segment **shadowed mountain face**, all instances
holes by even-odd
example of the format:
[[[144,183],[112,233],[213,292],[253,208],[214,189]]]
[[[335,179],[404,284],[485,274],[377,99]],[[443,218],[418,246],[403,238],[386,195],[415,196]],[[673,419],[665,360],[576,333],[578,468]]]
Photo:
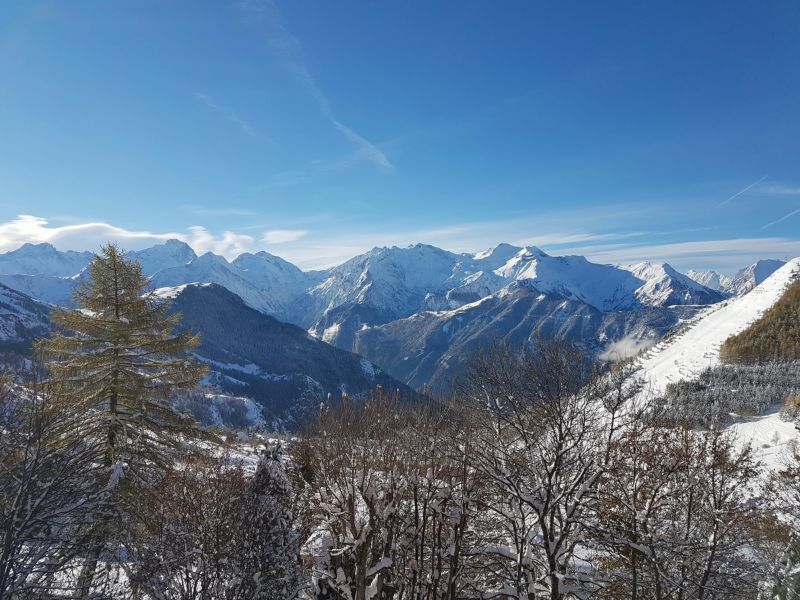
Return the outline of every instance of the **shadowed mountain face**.
[[[413,400],[417,395],[404,384],[391,377],[365,358],[317,340],[297,326],[281,322],[246,305],[243,300],[223,287],[213,284],[195,284],[161,293],[173,297],[173,308],[183,315],[182,327],[202,334],[202,342],[195,354],[211,368],[207,384],[229,394],[253,399],[263,412],[267,424],[273,427],[291,429],[299,427],[329,393],[338,396],[344,391],[353,396],[365,394],[380,385],[387,393],[399,390],[402,397]],[[33,341],[50,333],[49,307],[0,284],[0,352],[11,352],[20,357],[30,356]]]
[[[493,343],[502,342],[513,345],[534,344],[537,337],[561,336],[582,346],[595,356],[616,347],[621,354],[628,354],[654,342],[674,328],[680,321],[692,317],[701,306],[647,307],[636,310],[603,312],[583,302],[551,293],[545,294],[532,285],[519,282],[504,293],[491,296],[451,311],[425,312],[376,327],[363,329],[356,334],[355,349],[413,387],[428,384],[432,390],[446,389],[468,362],[474,352]],[[628,347],[619,344],[620,340],[628,340]]]
[[[173,299],[173,308],[182,314],[182,327],[202,333],[202,341],[196,353],[212,369],[211,382],[228,392],[253,398],[266,409],[267,420],[290,426],[298,426],[309,412],[315,410],[328,393],[338,395],[345,391],[352,395],[364,394],[379,385],[388,391],[400,390],[401,395],[410,398],[416,396],[408,387],[383,372],[368,360],[315,339],[299,327],[279,321],[249,307],[236,295],[218,285],[190,285],[181,290]]]
[[[26,295],[0,284],[0,352],[12,352],[28,356],[31,350],[33,340],[48,335],[51,329],[51,325],[49,317],[49,308]]]

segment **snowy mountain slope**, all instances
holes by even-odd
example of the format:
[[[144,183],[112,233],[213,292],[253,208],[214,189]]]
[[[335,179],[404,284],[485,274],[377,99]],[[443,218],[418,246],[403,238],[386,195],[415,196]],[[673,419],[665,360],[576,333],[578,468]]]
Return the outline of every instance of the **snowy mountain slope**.
[[[641,307],[636,310],[604,312],[582,301],[539,289],[535,282],[527,280],[513,283],[499,292],[453,310],[423,312],[378,326],[365,328],[355,334],[354,350],[381,365],[391,374],[417,388],[427,383],[432,389],[446,388],[451,378],[465,366],[474,351],[500,341],[518,345],[535,343],[537,336],[561,336],[580,344],[596,357],[621,339],[631,347],[652,344],[683,321],[692,317],[701,308],[692,306],[660,307]],[[618,343],[615,349],[625,351]]]
[[[321,282],[310,290],[309,295],[320,300],[326,311],[347,304],[368,304],[396,317],[405,316],[418,310],[428,293],[441,292],[449,280],[457,279],[456,269],[461,260],[462,256],[427,245],[418,244],[408,248],[376,248],[365,254],[356,257],[329,271]]]
[[[181,394],[171,401],[172,406],[180,412],[190,414],[199,422],[207,426],[228,428],[237,430],[258,429],[263,429],[268,426],[261,406],[251,398],[230,395],[207,389],[201,389]]]
[[[72,291],[82,281],[89,277],[86,268],[93,255],[89,252],[59,251],[49,244],[27,244],[15,251],[0,255],[0,283],[26,294],[39,301],[54,305],[72,306]],[[189,246],[177,240],[170,240],[165,243],[140,251],[131,252],[130,256],[139,261],[145,274],[150,275],[162,269],[184,264],[197,257]]]
[[[715,291],[726,293],[733,279],[714,270],[702,271],[691,269],[687,271],[686,276],[706,287]]]
[[[284,260],[265,252],[260,252],[256,254],[244,253],[229,263],[224,257],[211,253],[207,253],[186,263],[159,270],[152,276],[151,285],[155,288],[176,286],[196,282],[218,284],[240,296],[249,306],[268,314],[284,316],[295,299],[305,294],[306,289],[318,280],[320,276],[317,272],[306,273]]]
[[[630,307],[638,303],[634,292],[645,283],[628,271],[614,266],[593,263],[580,256],[553,257],[534,247],[522,249],[494,272],[513,281],[531,280],[541,292],[555,293],[565,297],[584,302],[602,311],[613,310]]]
[[[154,274],[151,280],[151,286],[155,288],[180,286],[190,283],[214,283],[224,287],[243,299],[249,306],[266,313],[274,313],[277,307],[275,300],[268,294],[266,290],[260,289],[243,277],[228,262],[224,257],[209,252],[184,265],[165,269]]]
[[[172,286],[195,282],[212,282],[228,287],[253,307],[303,325],[322,335],[325,330],[343,323],[329,317],[331,312],[351,314],[350,306],[360,305],[367,308],[354,311],[376,315],[380,322],[406,317],[419,311],[453,309],[493,293],[515,281],[534,280],[539,289],[583,301],[601,310],[613,310],[641,304],[652,305],[666,302],[694,303],[712,301],[714,295],[692,286],[691,281],[666,266],[660,272],[640,270],[641,278],[622,268],[592,263],[579,256],[553,257],[534,247],[524,248],[504,244],[474,255],[452,253],[429,245],[419,244],[406,248],[390,247],[377,248],[326,271],[307,274],[285,260],[264,252],[243,254],[231,262],[209,253],[198,258],[188,245],[177,239],[129,254],[140,261],[145,274],[153,276],[153,287]],[[70,282],[64,279],[80,272],[91,257],[90,253],[61,252],[47,244],[28,245],[0,256],[0,275],[9,286],[15,286],[41,300],[53,303],[68,303]],[[658,289],[671,286],[683,290],[691,288],[692,294],[649,293],[647,285]]]
[[[789,284],[800,276],[800,256],[786,263],[746,294],[705,309],[683,332],[657,345],[638,360],[639,370],[649,392],[662,393],[668,384],[697,377],[705,369],[719,363],[719,348],[727,338],[744,330],[778,300]]]
[[[506,243],[502,243],[494,247],[477,253],[471,257],[482,270],[493,271],[503,266],[522,250],[523,248]]]
[[[60,251],[48,243],[33,244],[27,243],[16,250],[0,254],[0,274],[6,275],[17,274],[54,276],[59,277],[69,277],[77,275],[88,263],[93,255],[89,252]]]
[[[741,295],[747,293],[760,284],[785,264],[782,260],[760,260],[755,263],[741,270],[734,275],[728,286],[726,291],[733,295]]]
[[[323,272],[304,272],[291,263],[277,256],[262,251],[254,254],[250,253],[242,254],[231,262],[232,267],[238,275],[269,296],[271,302],[277,312],[283,313],[287,311],[292,301],[304,294],[307,289],[318,283],[323,276]]]
[[[47,335],[51,329],[48,308],[25,295],[13,289],[0,285],[0,351],[13,351],[26,353],[30,351],[33,339]]]
[[[377,248],[321,273],[305,273],[286,261],[266,253],[244,254],[231,262],[210,253],[197,258],[187,244],[172,240],[131,255],[142,263],[144,272],[152,275],[152,287],[179,287],[195,282],[216,283],[238,295],[252,308],[301,326],[317,337],[344,350],[355,350],[378,334],[359,335],[361,331],[386,325],[382,339],[406,343],[408,333],[399,325],[389,325],[427,311],[450,312],[497,294],[501,307],[477,317],[479,311],[469,311],[476,321],[457,336],[442,341],[431,331],[419,335],[437,348],[429,354],[434,366],[427,370],[438,379],[469,350],[490,342],[497,336],[528,338],[536,331],[548,330],[556,318],[565,321],[558,329],[571,331],[579,341],[601,352],[601,345],[621,340],[636,345],[662,337],[676,322],[670,319],[637,331],[638,325],[652,317],[645,309],[650,305],[717,301],[710,290],[689,284],[668,267],[638,270],[637,274],[619,267],[594,264],[580,256],[553,257],[538,249],[502,244],[474,255],[453,253],[421,243],[407,248]],[[0,275],[8,284],[48,303],[71,305],[71,289],[76,281],[44,275]],[[616,323],[607,334],[608,338],[596,339],[600,326],[573,326],[567,313],[580,314],[588,305],[601,313],[623,310],[623,314],[598,317],[586,321]],[[525,312],[509,310],[506,305],[520,291],[516,288],[535,289],[535,295],[545,294],[553,300]],[[411,360],[397,369],[416,384],[421,380],[409,372],[423,373]],[[569,309],[558,311],[555,307],[565,300],[571,300]],[[396,358],[379,351],[380,358],[393,364]],[[676,290],[692,290],[681,296]],[[518,315],[520,321],[514,324],[512,315]],[[448,356],[450,342],[454,347]]]
[[[0,284],[4,285],[27,295],[41,302],[52,305],[73,306],[72,291],[87,274],[85,270],[78,275],[71,277],[64,277],[39,274],[35,275],[19,274],[12,274],[0,275]]]
[[[376,248],[328,271],[320,282],[295,304],[294,311],[286,319],[306,327],[313,335],[342,348],[351,349],[355,333],[365,326],[377,325],[408,316],[430,307],[437,307],[457,301],[458,291],[448,298],[448,292],[454,288],[460,288],[475,271],[470,264],[471,257],[448,252],[429,245],[419,244],[406,248]],[[501,279],[488,277],[487,281],[488,291],[493,291],[492,285],[502,285]]]
[[[627,268],[593,263],[580,256],[553,257],[535,247],[521,248],[505,244],[474,255],[456,254],[419,244],[408,248],[377,248],[329,271],[324,280],[296,305],[297,312],[288,319],[306,326],[312,334],[340,347],[351,349],[358,331],[365,327],[377,326],[427,310],[451,310],[494,294],[516,282],[531,282],[539,291],[587,304],[602,312],[677,304],[707,304],[723,300],[722,295],[695,282],[667,265],[642,264]]]
[[[190,246],[182,241],[171,239],[163,243],[143,250],[131,252],[130,257],[136,259],[141,264],[142,272],[146,275],[152,275],[165,269],[174,268],[186,265],[197,258],[197,256]]]
[[[246,305],[243,300],[225,288],[215,284],[190,284],[153,291],[157,297],[172,299],[174,309],[182,313],[182,327],[201,333],[202,341],[196,352],[197,358],[209,365],[210,373],[205,383],[229,396],[248,397],[256,401],[270,419],[270,425],[294,427],[300,425],[307,414],[329,393],[338,395],[344,390],[355,396],[380,385],[387,390],[400,389],[406,399],[417,398],[414,392],[365,358],[334,347],[311,337],[302,329],[264,314]],[[29,357],[33,340],[46,335],[52,330],[48,307],[14,290],[0,285],[0,352],[12,352]],[[243,402],[238,400],[227,405],[228,413]]]
[[[279,321],[246,305],[243,300],[222,286],[213,285],[187,285],[174,295],[173,308],[182,314],[182,327],[202,333],[202,340],[195,353],[211,370],[208,383],[232,395],[252,397],[265,410],[270,422],[299,426],[310,410],[315,410],[328,393],[338,395],[344,390],[355,396],[379,385],[388,390],[399,389],[408,399],[415,396],[411,390],[362,357],[334,347],[311,337],[299,327]],[[173,295],[176,290],[171,290],[165,295]]]
[[[657,264],[646,262],[624,267],[645,284],[637,288],[634,294],[637,299],[644,304],[657,306],[680,305],[698,305],[711,304],[722,301],[724,297],[721,293],[711,289],[678,272],[667,263]]]

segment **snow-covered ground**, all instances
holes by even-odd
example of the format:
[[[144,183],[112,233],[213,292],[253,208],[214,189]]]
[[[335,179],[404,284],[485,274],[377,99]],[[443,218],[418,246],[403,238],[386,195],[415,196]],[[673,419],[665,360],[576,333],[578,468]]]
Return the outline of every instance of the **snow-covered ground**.
[[[656,345],[639,359],[640,373],[646,384],[647,390],[653,393],[662,393],[670,383],[696,378],[706,368],[720,364],[719,351],[722,344],[727,338],[744,330],[757,319],[779,299],[790,283],[800,277],[800,256],[788,262],[746,295],[709,307],[681,332]]]
[[[699,315],[679,333],[658,344],[642,355],[638,361],[639,373],[645,384],[644,397],[664,392],[668,384],[696,378],[707,368],[720,364],[720,347],[727,338],[742,331],[759,318],[778,300],[790,284],[800,278],[800,256],[788,262],[746,295],[732,299],[711,307]],[[742,442],[751,442],[762,460],[773,466],[778,466],[783,448],[793,440],[800,440],[800,434],[793,424],[780,420],[777,405],[767,414],[754,417],[736,417],[731,427]]]

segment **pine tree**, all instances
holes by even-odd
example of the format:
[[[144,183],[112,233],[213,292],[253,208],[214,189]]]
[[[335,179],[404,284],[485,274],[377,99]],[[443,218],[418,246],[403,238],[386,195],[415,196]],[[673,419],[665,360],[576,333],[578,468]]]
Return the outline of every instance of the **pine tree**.
[[[178,390],[194,387],[206,371],[189,353],[199,343],[199,337],[188,332],[174,333],[181,316],[170,313],[168,304],[148,293],[148,279],[142,273],[138,262],[131,260],[115,244],[107,244],[89,265],[89,280],[80,285],[73,294],[77,310],[59,308],[53,312],[52,319],[60,331],[37,344],[37,350],[48,366],[52,380],[58,383],[62,398],[75,412],[85,415],[84,438],[105,443],[103,466],[106,470],[98,476],[98,486],[114,483],[119,504],[129,492],[135,497],[149,478],[148,471],[169,462],[171,453],[193,429],[193,421],[177,413],[164,401]],[[83,595],[88,593],[97,559],[90,560],[89,574],[82,577]],[[110,524],[98,528],[98,550],[109,538]]]

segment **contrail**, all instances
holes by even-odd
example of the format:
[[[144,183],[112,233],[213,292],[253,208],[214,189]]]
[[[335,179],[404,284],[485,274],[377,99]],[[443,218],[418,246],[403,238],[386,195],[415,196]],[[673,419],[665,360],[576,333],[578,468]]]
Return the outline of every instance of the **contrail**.
[[[800,208],[789,213],[778,219],[763,226],[761,229],[762,230],[766,229],[772,226],[782,222],[787,219],[795,215],[800,214]]]
[[[744,193],[750,189],[764,181],[767,177],[767,174],[760,178],[760,179],[744,188],[735,194],[725,200],[717,206],[720,207],[728,203],[732,200]]]

